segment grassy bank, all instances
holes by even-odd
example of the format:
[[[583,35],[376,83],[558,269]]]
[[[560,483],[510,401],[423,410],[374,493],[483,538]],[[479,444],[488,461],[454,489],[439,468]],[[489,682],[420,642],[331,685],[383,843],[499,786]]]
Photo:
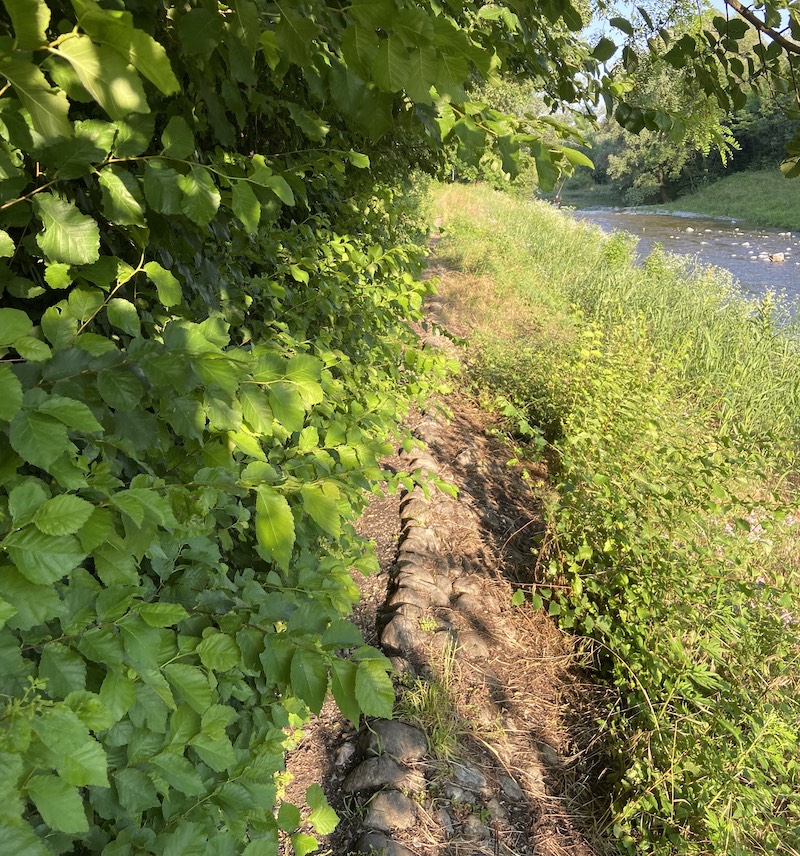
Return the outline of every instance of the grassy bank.
[[[607,238],[544,204],[530,204],[480,188],[450,187],[438,195],[445,236],[439,254],[465,274],[446,296],[474,326],[470,347],[474,383],[487,395],[509,398],[533,429],[532,455],[547,441],[557,463],[548,535],[537,558],[538,578],[530,593],[534,605],[544,603],[566,628],[595,640],[599,669],[617,693],[602,722],[612,756],[613,816],[608,824],[621,852],[671,854],[800,853],[800,774],[796,748],[800,739],[798,596],[796,495],[790,485],[800,437],[800,354],[792,332],[775,327],[776,306],[768,299],[759,304],[745,301],[721,274],[693,269],[660,254],[641,267],[632,265],[632,244],[624,234]]]
[[[664,206],[655,206],[656,210],[689,211],[701,214],[732,217],[745,223],[793,230],[800,228],[800,184],[795,180],[786,179],[777,168],[735,173],[706,186],[694,193],[683,196],[674,202]]]

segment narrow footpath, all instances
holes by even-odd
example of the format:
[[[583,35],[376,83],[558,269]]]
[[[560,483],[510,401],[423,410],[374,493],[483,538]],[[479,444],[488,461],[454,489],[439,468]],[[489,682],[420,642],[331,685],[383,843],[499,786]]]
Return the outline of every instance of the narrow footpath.
[[[374,499],[359,522],[359,532],[375,542],[381,572],[368,578],[357,576],[363,598],[355,617],[368,642],[381,648],[395,665],[398,700],[393,721],[370,721],[356,733],[329,702],[289,757],[286,798],[301,805],[307,784],[319,780],[342,821],[318,852],[339,856],[362,853],[394,856],[597,856],[606,852],[598,827],[603,814],[602,753],[595,744],[593,722],[603,698],[587,679],[573,645],[544,613],[511,603],[514,592],[534,582],[535,549],[544,527],[537,496],[546,488],[547,470],[508,464],[514,453],[493,422],[464,392],[434,403],[409,426],[421,447],[387,462],[387,467],[407,472],[424,471],[458,487],[456,499],[434,488]],[[451,324],[456,305],[448,302],[448,271],[434,267],[429,271],[440,279],[439,296],[429,302],[423,340],[428,348],[447,348],[456,359],[460,351],[441,330],[445,315]]]

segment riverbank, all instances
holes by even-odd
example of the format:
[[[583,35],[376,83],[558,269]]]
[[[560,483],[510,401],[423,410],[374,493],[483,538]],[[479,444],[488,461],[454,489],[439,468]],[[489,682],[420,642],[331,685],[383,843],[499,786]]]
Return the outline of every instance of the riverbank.
[[[705,215],[730,217],[745,223],[792,230],[800,229],[800,184],[797,180],[787,179],[776,169],[739,172],[730,175],[666,205],[651,206],[651,210],[678,211],[690,211]]]
[[[800,847],[800,769],[795,760],[800,731],[800,641],[794,608],[799,591],[796,497],[781,474],[793,468],[798,449],[800,355],[796,343],[775,328],[769,298],[759,305],[742,300],[729,281],[655,253],[640,267],[633,264],[631,239],[623,233],[608,237],[544,204],[523,202],[479,187],[448,186],[437,197],[444,237],[437,252],[464,275],[449,282],[443,298],[468,325],[469,380],[484,400],[506,414],[522,460],[546,456],[555,472],[546,504],[547,529],[535,553],[536,583],[526,590],[530,604],[557,616],[563,628],[587,638],[610,693],[602,730],[613,757],[606,779],[614,793],[609,829],[624,853],[796,853]]]
[[[796,180],[786,179],[777,167],[770,169],[737,172],[699,188],[696,192],[684,194],[668,204],[643,206],[642,210],[654,212],[692,212],[699,215],[730,218],[744,225],[772,227],[787,230],[800,230],[800,183]],[[561,193],[561,205],[582,209],[598,207],[628,207],[628,202],[609,185],[583,184],[574,187],[567,180]]]

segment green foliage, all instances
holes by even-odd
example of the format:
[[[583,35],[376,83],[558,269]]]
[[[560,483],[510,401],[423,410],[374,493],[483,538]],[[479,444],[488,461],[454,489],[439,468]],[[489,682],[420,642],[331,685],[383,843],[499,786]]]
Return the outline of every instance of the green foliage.
[[[549,530],[539,555],[540,580],[532,599],[569,629],[593,639],[600,671],[617,692],[603,719],[613,801],[609,828],[623,853],[797,853],[800,773],[797,761],[799,690],[797,492],[783,476],[796,462],[798,349],[793,331],[779,328],[773,297],[747,302],[713,272],[689,269],[657,252],[641,267],[633,266],[631,236],[603,237],[542,205],[526,206],[495,194],[449,190],[444,198],[451,211],[469,210],[469,220],[453,215],[445,246],[470,271],[478,271],[517,298],[515,313],[491,320],[501,330],[525,330],[510,347],[494,340],[486,324],[477,380],[513,400],[512,419],[521,411],[548,431],[551,458],[557,464],[555,491],[549,502]],[[544,404],[551,421],[540,422]]]
[[[462,4],[358,2],[342,7],[296,1],[164,4],[156,0],[4,0],[0,7],[0,572],[0,756],[3,770],[0,839],[10,853],[268,854],[277,852],[279,829],[289,835],[295,853],[309,853],[317,840],[299,829],[299,809],[276,807],[276,781],[291,734],[321,707],[329,689],[349,719],[392,714],[390,666],[346,621],[358,592],[350,570],[370,571],[375,560],[350,523],[386,476],[380,466],[409,401],[425,395],[442,371],[441,359],[421,351],[408,323],[421,318],[420,231],[400,181],[412,162],[436,170],[444,145],[467,139],[473,152],[514,135],[499,112],[468,102],[466,86],[504,66],[524,64],[554,92],[588,93],[596,66],[570,34],[582,23],[568,0],[527,12],[492,15]],[[319,789],[308,794],[310,827],[325,835],[335,821]],[[574,60],[553,77],[548,56],[575,49]]]

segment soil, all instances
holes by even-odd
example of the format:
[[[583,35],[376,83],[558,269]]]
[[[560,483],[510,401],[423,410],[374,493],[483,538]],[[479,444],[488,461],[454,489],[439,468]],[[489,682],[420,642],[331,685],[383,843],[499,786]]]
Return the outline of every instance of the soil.
[[[424,764],[425,794],[416,796],[416,824],[392,832],[394,840],[419,856],[499,854],[526,856],[595,856],[609,851],[600,832],[605,806],[602,784],[603,757],[592,726],[603,701],[601,691],[590,683],[579,651],[544,612],[511,603],[515,590],[529,591],[536,582],[536,554],[544,529],[540,498],[547,489],[546,465],[510,463],[515,451],[492,416],[480,408],[465,390],[458,390],[436,404],[443,414],[427,446],[442,478],[458,487],[457,499],[433,489],[428,523],[455,582],[449,605],[433,607],[420,623],[430,637],[428,668],[397,676],[397,717],[424,730],[431,750]],[[363,756],[355,733],[330,700],[288,757],[285,799],[302,807],[306,787],[319,781],[342,821],[334,832],[321,841],[320,854],[349,855],[363,830],[365,804],[342,790],[343,779]],[[370,644],[379,645],[401,534],[401,495],[374,498],[358,523],[359,533],[374,542],[381,571],[369,577],[356,575],[363,597],[353,617]],[[439,269],[440,294],[432,310],[462,337],[469,331],[458,323],[456,303],[448,300],[448,271]],[[453,776],[460,764],[485,778],[485,786],[464,795]],[[460,639],[457,655],[443,641],[450,633]],[[386,461],[388,469],[403,468],[401,458]]]

